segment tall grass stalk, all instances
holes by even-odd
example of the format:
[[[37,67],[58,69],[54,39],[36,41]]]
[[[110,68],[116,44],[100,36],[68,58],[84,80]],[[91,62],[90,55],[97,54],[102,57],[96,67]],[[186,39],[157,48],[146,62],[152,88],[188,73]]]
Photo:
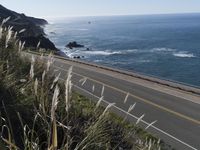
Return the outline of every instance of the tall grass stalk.
[[[31,63],[30,74],[30,78],[33,79],[34,77],[34,68],[35,60],[34,56],[32,56]]]
[[[148,125],[145,129],[146,130],[157,122],[157,120],[154,121]]]
[[[68,73],[67,78],[65,82],[65,109],[68,113],[68,111],[70,107],[70,99],[72,84],[71,80],[72,76],[72,72],[73,66],[71,66],[68,71]]]
[[[40,46],[41,42],[39,41],[36,48],[38,50]]]
[[[2,25],[2,36],[0,44],[0,102],[4,101],[7,103],[0,108],[0,112],[1,116],[0,120],[1,130],[1,139],[4,145],[10,150],[19,150],[17,149],[32,150],[46,149],[57,150],[55,149],[78,150],[85,149],[89,150],[102,149],[121,149],[131,150],[132,148],[137,149],[150,147],[151,150],[159,148],[156,142],[149,142],[149,137],[146,141],[146,147],[144,138],[137,133],[137,128],[127,122],[122,122],[123,118],[118,118],[109,111],[116,103],[111,103],[105,108],[101,106],[105,89],[104,84],[99,94],[102,97],[95,103],[72,91],[72,73],[73,67],[69,68],[66,81],[63,83],[59,81],[60,75],[54,76],[53,72],[50,68],[54,61],[53,53],[49,54],[46,64],[41,61],[44,57],[37,59],[33,57],[31,59],[26,59],[21,52],[24,48],[25,43],[23,43],[17,39],[17,32],[9,38],[12,28],[8,26],[5,30]],[[128,112],[131,112],[135,108],[135,104],[130,106]],[[81,84],[85,85],[87,78],[83,77]],[[5,49],[6,45],[5,39],[8,38],[7,49]],[[9,18],[2,21],[3,26]],[[144,116],[141,116],[137,122],[139,123]],[[153,122],[149,124],[147,129],[155,123]],[[95,87],[93,84],[92,90],[94,93]],[[4,108],[8,107],[8,111]]]
[[[36,77],[34,84],[34,88],[36,98],[38,95],[38,79]]]
[[[25,32],[27,30],[24,28],[20,30],[19,33],[19,34]]]
[[[96,91],[95,90],[95,85],[93,85],[92,88],[92,92]]]
[[[84,78],[79,80],[79,82],[81,83],[81,87],[82,86],[86,83],[87,79],[85,76]]]
[[[115,103],[112,103],[108,104],[108,105],[103,112],[102,115],[103,116],[106,114],[109,109],[115,105],[117,104]]]
[[[130,94],[128,92],[124,100],[124,105],[126,103]]]
[[[55,116],[55,112],[57,108],[58,102],[58,98],[60,91],[58,85],[56,85],[53,96],[51,110],[51,119],[52,121],[56,119]]]
[[[11,38],[13,32],[12,29],[14,27],[10,27],[8,30],[8,32],[6,36],[5,47],[6,48],[8,48],[8,44]]]
[[[144,118],[145,114],[144,114],[140,116],[136,122],[136,125],[140,123],[140,121]]]
[[[52,90],[54,86],[58,81],[60,77],[61,73],[59,73],[55,78],[51,86],[51,88]]]
[[[3,33],[3,29],[1,25],[0,27],[0,40],[2,39]]]
[[[105,95],[104,94],[105,86],[103,84],[102,87],[101,96]]]
[[[96,105],[96,108],[97,110],[103,100],[104,96],[100,97]]]

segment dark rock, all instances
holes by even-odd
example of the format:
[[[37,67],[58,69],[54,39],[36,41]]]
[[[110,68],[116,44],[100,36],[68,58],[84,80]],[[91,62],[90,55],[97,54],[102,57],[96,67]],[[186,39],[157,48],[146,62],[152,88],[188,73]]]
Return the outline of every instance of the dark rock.
[[[76,59],[80,59],[85,57],[83,56],[75,56],[72,58]]]
[[[74,42],[70,42],[65,46],[71,49],[76,48],[80,48],[85,46],[83,45],[78,44],[76,41],[72,41]]]
[[[80,59],[82,57],[78,56],[77,55],[77,59]]]
[[[57,34],[54,32],[50,32],[50,34],[55,35]]]

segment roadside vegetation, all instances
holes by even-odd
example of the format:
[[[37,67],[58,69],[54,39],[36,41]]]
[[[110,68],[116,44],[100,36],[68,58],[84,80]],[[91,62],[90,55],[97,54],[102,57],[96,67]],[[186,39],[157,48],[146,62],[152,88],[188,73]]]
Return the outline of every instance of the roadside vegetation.
[[[42,150],[46,149],[50,150],[54,150],[58,149],[63,150],[133,150],[153,150],[168,149],[165,144],[158,139],[152,136],[140,128],[127,122],[124,118],[120,118],[108,111],[115,104],[110,104],[106,107],[102,107],[101,104],[103,97],[96,103],[72,91],[73,84],[71,79],[73,71],[73,66],[69,69],[65,82],[59,82],[59,75],[53,74],[51,70],[54,58],[52,54],[49,54],[46,63],[41,61],[42,57],[38,58],[34,58],[34,56],[30,59],[26,58],[23,52],[25,43],[21,43],[17,38],[17,32],[12,31],[12,27],[4,27],[4,24],[9,18],[3,21],[0,27],[0,118],[0,150],[16,150],[20,149],[29,150]],[[37,47],[39,49],[39,43]]]

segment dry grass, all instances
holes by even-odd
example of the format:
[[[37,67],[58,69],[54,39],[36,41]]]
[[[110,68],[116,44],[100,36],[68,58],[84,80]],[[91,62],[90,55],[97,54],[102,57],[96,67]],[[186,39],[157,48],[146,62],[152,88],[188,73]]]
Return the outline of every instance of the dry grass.
[[[141,132],[139,128],[129,124],[123,118],[119,118],[110,113],[109,110],[114,104],[110,104],[105,108],[101,107],[101,103],[103,99],[104,90],[104,85],[102,85],[101,97],[97,104],[71,91],[73,85],[72,80],[72,75],[73,67],[70,68],[65,83],[59,83],[59,75],[55,76],[51,74],[51,66],[54,61],[53,55],[51,53],[48,57],[47,63],[41,63],[42,56],[38,60],[33,57],[30,61],[21,55],[24,48],[24,44],[17,40],[16,32],[12,31],[12,26],[6,29],[2,26],[9,18],[4,20],[0,28],[0,103],[1,119],[0,117],[1,139],[0,149],[4,149],[6,147],[11,150],[23,149],[28,150],[36,150],[43,149],[54,150],[58,149],[65,150],[84,150],[99,150],[122,149],[126,150],[137,149],[142,149],[146,150],[155,149],[160,149],[160,142],[155,138],[148,135],[147,138],[143,138],[145,132]],[[88,78],[85,78],[80,81],[84,85]],[[133,110],[136,104],[130,106],[129,112]],[[138,123],[145,116],[141,116],[136,123]],[[124,101],[127,102],[128,94]],[[40,43],[38,43],[37,50],[39,47]],[[91,87],[94,91],[95,87]]]

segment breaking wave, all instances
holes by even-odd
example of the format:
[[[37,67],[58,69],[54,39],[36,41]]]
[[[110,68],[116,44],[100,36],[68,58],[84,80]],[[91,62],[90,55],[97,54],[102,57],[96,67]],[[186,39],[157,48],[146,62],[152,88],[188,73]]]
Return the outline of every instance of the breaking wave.
[[[68,50],[70,51],[66,51],[66,53],[69,57],[78,56],[76,55],[81,56],[87,57],[90,56],[98,56],[96,55],[101,56],[107,56],[117,54],[121,54],[121,52],[119,51],[108,51],[94,50],[88,51],[80,50],[72,51]]]
[[[181,52],[173,53],[173,56],[177,57],[188,58],[192,58],[196,57],[193,53],[189,53],[185,51],[179,51]]]
[[[66,49],[64,50],[66,54],[70,57],[77,56],[77,55],[86,57],[89,56],[106,56],[115,55],[119,54],[118,55],[122,54],[123,55],[131,53],[135,53],[139,51],[136,49],[119,50],[118,51],[116,50],[117,51],[108,50],[102,51],[104,50],[90,50],[80,49],[70,50]]]
[[[119,51],[100,51],[96,50],[98,51],[83,51],[82,54],[91,55],[103,55],[107,56],[117,54],[121,54],[121,52]]]

